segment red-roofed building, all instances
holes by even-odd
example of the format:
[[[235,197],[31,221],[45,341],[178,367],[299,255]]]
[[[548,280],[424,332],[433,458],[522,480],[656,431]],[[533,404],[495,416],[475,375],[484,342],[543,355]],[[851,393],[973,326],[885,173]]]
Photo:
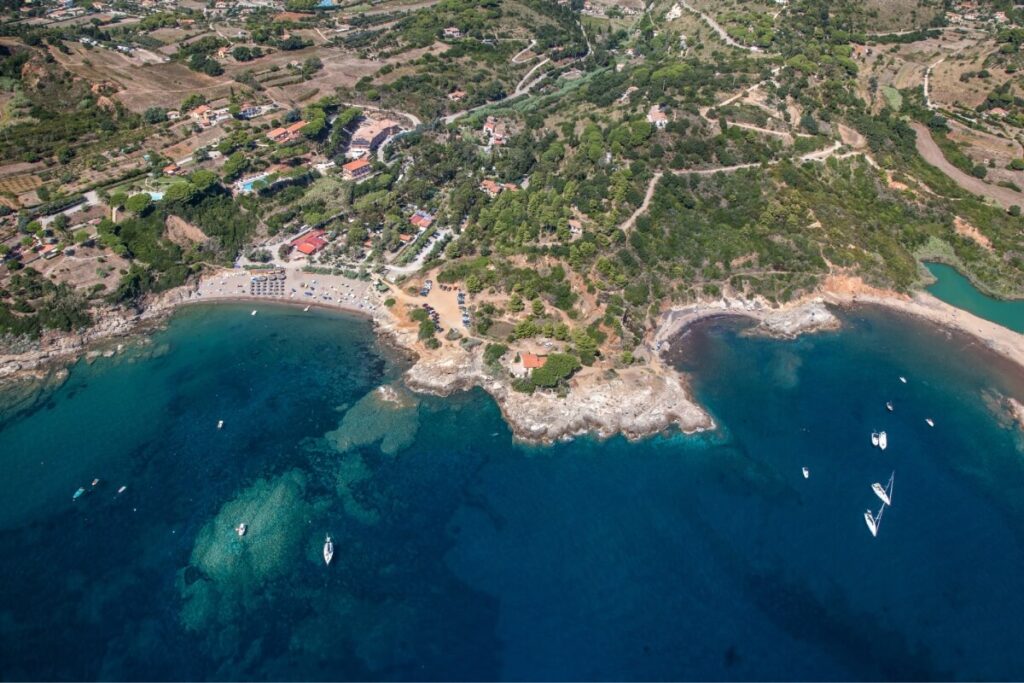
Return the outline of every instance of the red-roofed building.
[[[369,160],[362,158],[342,165],[343,178],[347,180],[356,180],[372,173],[372,165]]]
[[[505,190],[511,191],[515,191],[519,189],[515,184],[508,183],[500,184],[493,180],[489,179],[484,179],[480,185],[480,189],[493,198]]]
[[[414,226],[421,229],[425,229],[430,227],[434,221],[434,216],[424,211],[420,210],[414,213],[410,218],[410,223]]]
[[[272,141],[281,144],[291,142],[298,139],[301,131],[308,123],[301,120],[283,128],[276,128],[267,133],[267,137]]]
[[[547,356],[539,355],[531,353],[522,353],[520,357],[523,367],[528,370],[540,368],[546,364]]]
[[[302,235],[291,242],[292,247],[297,251],[308,256],[315,254],[324,248],[327,244],[327,240],[324,238],[325,230],[313,230],[303,235]]]

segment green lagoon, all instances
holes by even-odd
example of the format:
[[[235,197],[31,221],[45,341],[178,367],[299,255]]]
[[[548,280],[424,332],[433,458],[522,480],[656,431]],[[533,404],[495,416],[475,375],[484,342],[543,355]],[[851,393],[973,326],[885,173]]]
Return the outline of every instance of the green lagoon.
[[[939,263],[925,263],[926,268],[938,280],[926,288],[930,293],[944,302],[1001,325],[1019,333],[1024,333],[1024,299],[1012,300],[1003,300],[988,296],[979,290],[964,276],[951,266]]]

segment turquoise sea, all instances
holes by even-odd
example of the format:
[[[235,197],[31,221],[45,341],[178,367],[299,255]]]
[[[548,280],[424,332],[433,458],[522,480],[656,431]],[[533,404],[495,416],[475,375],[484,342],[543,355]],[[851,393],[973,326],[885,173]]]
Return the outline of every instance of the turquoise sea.
[[[549,447],[516,446],[494,403],[480,390],[442,399],[413,395],[396,385],[405,361],[377,343],[367,321],[333,313],[281,307],[221,305],[183,308],[147,347],[72,367],[68,381],[5,409],[0,424],[0,679],[651,679],[1021,679],[1024,673],[1024,438],[1004,414],[1004,395],[1024,400],[1023,375],[968,339],[871,308],[844,311],[845,329],[789,342],[750,337],[735,319],[708,320],[671,345],[673,358],[721,426],[714,434],[671,434],[634,443],[585,439]],[[893,500],[876,539],[867,532],[862,513],[880,503],[868,487],[896,472]],[[868,443],[872,429],[887,429],[891,444],[883,454]],[[335,561],[325,568],[320,550],[327,532],[335,539]],[[250,528],[242,539],[232,529],[242,521]]]
[[[940,263],[929,262],[924,265],[937,280],[926,288],[934,296],[956,307],[967,310],[980,317],[992,321],[1017,332],[1024,333],[1024,299],[1002,300],[987,296],[972,285],[969,279],[964,276],[951,266]]]

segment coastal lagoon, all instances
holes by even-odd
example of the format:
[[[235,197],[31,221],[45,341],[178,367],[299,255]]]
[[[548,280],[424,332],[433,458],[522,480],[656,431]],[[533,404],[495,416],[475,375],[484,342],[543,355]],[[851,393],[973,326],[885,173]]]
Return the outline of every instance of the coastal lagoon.
[[[1024,676],[1024,574],[1024,439],[1006,413],[1006,395],[1024,399],[1022,374],[967,338],[870,307],[845,311],[843,330],[783,341],[748,336],[735,318],[704,321],[673,342],[671,354],[721,428],[693,436],[672,434],[636,442],[583,438],[549,447],[516,445],[493,400],[480,390],[439,398],[411,394],[398,381],[407,361],[378,344],[367,320],[325,311],[269,306],[187,306],[147,346],[74,366],[65,382],[14,405],[0,418],[0,677],[7,679],[1018,679]],[[874,539],[863,522],[864,509],[879,507],[869,485],[896,472],[893,504]],[[326,568],[320,555],[325,533],[335,540],[335,561]],[[887,429],[890,446],[884,453],[870,446],[869,433]],[[241,539],[232,528],[242,521],[250,528]]]
[[[1016,332],[1024,334],[1024,299],[1002,300],[988,296],[979,290],[963,275],[953,267],[942,263],[929,262],[924,265],[937,280],[928,286],[927,290],[936,297],[955,307],[968,311],[979,317],[995,322]]]

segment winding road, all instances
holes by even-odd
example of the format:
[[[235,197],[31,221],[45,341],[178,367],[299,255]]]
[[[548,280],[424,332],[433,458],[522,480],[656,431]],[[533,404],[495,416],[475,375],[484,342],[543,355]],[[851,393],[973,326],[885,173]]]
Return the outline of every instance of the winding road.
[[[1013,205],[1024,206],[1024,194],[1005,187],[989,184],[978,178],[966,173],[948,161],[926,127],[922,124],[915,122],[911,124],[916,134],[915,144],[917,151],[927,163],[938,169],[963,189],[973,194],[980,195],[994,201],[1005,209]]]

